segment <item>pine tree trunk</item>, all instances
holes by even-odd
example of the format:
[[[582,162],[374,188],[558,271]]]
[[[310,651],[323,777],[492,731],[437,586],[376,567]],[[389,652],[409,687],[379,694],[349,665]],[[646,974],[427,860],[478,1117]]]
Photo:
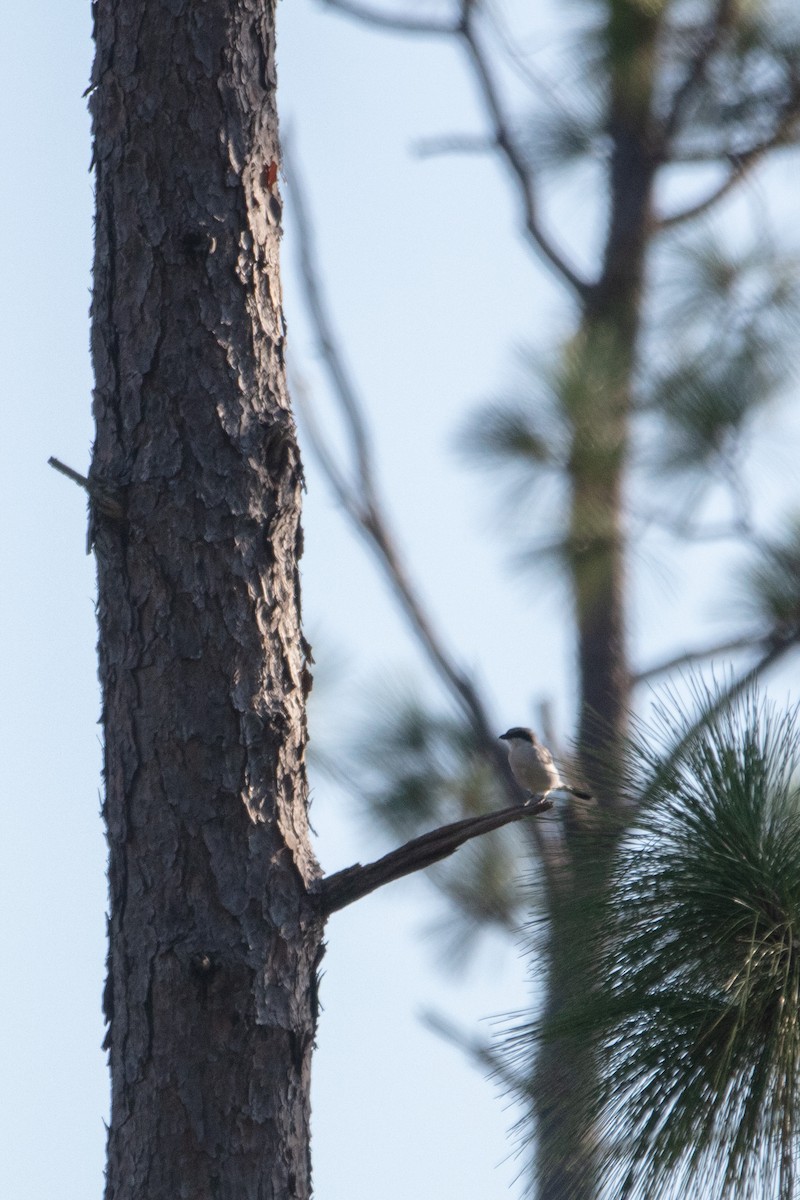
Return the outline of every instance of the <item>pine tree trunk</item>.
[[[602,807],[616,815],[602,831],[581,828],[580,813],[565,821],[566,853],[562,875],[549,898],[544,1018],[557,1016],[591,985],[593,960],[591,925],[607,881],[615,850],[614,821],[622,818],[614,771],[614,743],[625,733],[630,700],[630,680],[626,632],[627,579],[623,521],[624,489],[647,250],[651,232],[652,193],[657,163],[653,145],[652,110],[660,16],[658,6],[643,6],[636,0],[608,0],[605,50],[610,84],[607,127],[611,148],[609,188],[609,223],[601,274],[587,296],[577,340],[583,379],[573,399],[573,436],[571,454],[571,574],[577,626],[580,688],[579,748],[585,775]],[[597,1178],[596,1139],[584,1106],[596,1090],[596,1066],[591,1047],[571,1041],[544,1043],[534,1067],[533,1092],[538,1134],[535,1171],[538,1200],[594,1200],[603,1182]]]
[[[115,1200],[257,1200],[306,1200],[311,1191],[308,1152],[309,1074],[315,1019],[315,976],[322,931],[308,898],[307,883],[318,873],[308,841],[304,763],[306,673],[298,591],[300,463],[286,392],[278,253],[281,213],[274,54],[274,7],[270,0],[96,0],[93,90],[97,216],[93,325],[96,437],[91,476],[109,499],[94,506],[110,877],[109,966],[105,1000],[112,1085],[106,1196]]]

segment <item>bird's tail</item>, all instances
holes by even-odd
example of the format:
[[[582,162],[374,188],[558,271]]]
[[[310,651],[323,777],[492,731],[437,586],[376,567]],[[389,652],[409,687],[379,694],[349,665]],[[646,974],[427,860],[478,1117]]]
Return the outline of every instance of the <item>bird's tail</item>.
[[[563,786],[563,790],[568,792],[575,797],[584,800],[590,800],[594,799],[591,793],[571,787]]]

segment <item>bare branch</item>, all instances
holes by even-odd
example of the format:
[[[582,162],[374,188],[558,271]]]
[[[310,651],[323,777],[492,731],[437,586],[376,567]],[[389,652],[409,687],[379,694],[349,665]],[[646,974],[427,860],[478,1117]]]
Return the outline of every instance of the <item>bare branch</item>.
[[[317,883],[315,887],[321,909],[326,915],[339,910],[377,889],[397,879],[425,868],[447,857],[469,840],[500,828],[512,822],[548,811],[553,807],[552,801],[539,797],[530,802],[448,824],[411,840],[378,860],[365,866],[357,864],[328,876]]]
[[[517,183],[522,196],[526,229],[533,243],[552,268],[571,288],[582,301],[587,295],[591,287],[568,263],[543,230],[540,223],[532,172],[512,132],[511,123],[501,103],[498,87],[494,79],[474,24],[472,0],[462,0],[462,18],[460,32],[476,77],[493,132],[495,143]]]
[[[536,71],[520,51],[496,4],[486,3],[484,11],[493,28],[502,51],[518,78],[550,106],[556,108],[564,113],[568,113],[568,109],[560,103],[554,92],[552,81],[543,73]]]
[[[410,627],[437,674],[470,725],[481,754],[495,770],[511,802],[518,806],[525,797],[509,770],[505,749],[499,742],[476,685],[449,652],[424,607],[399,552],[375,482],[370,445],[361,404],[338,347],[315,268],[313,232],[297,169],[284,149],[286,176],[300,243],[301,273],[319,351],[333,391],[346,418],[355,460],[355,481],[348,482],[328,451],[312,415],[305,428],[318,461],[351,523],[375,556]],[[535,826],[532,834],[546,872],[550,871],[549,844]],[[303,410],[308,418],[311,406],[306,403]],[[305,401],[305,392],[301,387],[300,398]]]
[[[493,140],[481,135],[464,135],[444,135],[427,137],[417,140],[413,145],[412,149],[419,158],[426,158],[447,155],[485,154],[495,151],[496,145]]]
[[[702,200],[690,206],[671,215],[658,219],[655,224],[656,231],[661,232],[698,217],[711,209],[737,186],[755,165],[761,155],[744,162],[740,160],[730,171],[721,184]]]
[[[661,674],[724,654],[771,645],[774,639],[767,635],[760,634],[744,636],[711,646],[692,650],[655,664],[633,675],[630,679],[634,687]]]
[[[113,520],[122,520],[124,516],[124,510],[121,503],[107,486],[101,484],[81,474],[52,455],[48,460],[48,464],[60,473],[70,479],[87,492],[92,503],[102,513]]]
[[[753,534],[751,526],[736,519],[718,524],[696,525],[685,519],[674,519],[668,514],[654,513],[640,515],[640,519],[645,526],[645,533],[649,525],[654,524],[666,534],[683,541],[699,544],[708,544],[723,541],[740,540],[752,540]]]
[[[531,171],[511,129],[511,123],[504,111],[496,85],[475,27],[472,13],[475,0],[461,0],[461,16],[457,22],[423,21],[399,15],[389,15],[364,7],[350,0],[320,0],[328,7],[367,24],[393,31],[420,34],[459,36],[465,45],[489,118],[493,136],[491,142],[499,151],[518,183],[523,202],[525,226],[530,238],[545,260],[582,300],[588,294],[590,286],[566,260],[541,227]]]
[[[60,473],[70,479],[88,492],[89,490],[89,479],[53,456],[48,457],[48,464]]]
[[[301,415],[304,426],[313,450],[336,497],[352,520],[360,523],[362,519],[358,498],[340,470],[335,458],[330,452],[318,424],[313,406],[309,399],[306,382],[297,372],[292,363],[289,372],[292,396]]]
[[[303,283],[319,351],[335,395],[346,418],[355,456],[356,483],[348,484],[326,449],[313,417],[309,425],[313,446],[325,474],[348,514],[377,557],[407,618],[443,680],[473,718],[473,724],[489,729],[482,707],[472,694],[472,686],[450,658],[424,610],[397,551],[375,487],[369,442],[361,405],[333,334],[314,265],[313,234],[296,168],[287,157],[287,181],[297,224]]]
[[[674,762],[705,725],[730,704],[765,672],[773,667],[789,652],[800,644],[800,638],[796,633],[782,637],[774,636],[765,651],[755,664],[744,672],[728,686],[700,716],[670,752],[669,761]]]
[[[656,509],[640,509],[631,514],[643,530],[636,537],[643,537],[653,525],[670,536],[681,540],[700,544],[731,540],[744,541],[758,544],[749,511],[748,500],[740,488],[734,488],[729,474],[724,481],[731,491],[738,511],[731,519],[712,524],[694,524],[690,516],[683,513],[675,515]],[[686,506],[696,507],[691,502]]]
[[[487,1069],[492,1077],[518,1098],[530,1097],[531,1087],[530,1080],[516,1073],[504,1063],[488,1042],[460,1029],[440,1014],[429,1011],[422,1014],[422,1021],[427,1027],[460,1050],[477,1066]]]
[[[775,665],[789,652],[798,647],[798,634],[783,636],[773,636],[770,640],[768,647],[756,663],[741,676],[738,681],[734,682],[721,699],[720,708],[729,703],[760,676]]]
[[[297,172],[292,160],[290,139],[286,138],[283,149],[285,174],[300,235],[299,242],[300,263],[307,303],[315,330],[320,353],[332,378],[332,383],[346,418],[349,432],[356,455],[356,463],[362,487],[369,499],[373,498],[372,456],[359,399],[337,347],[335,338],[329,321],[320,283],[314,265],[317,259],[313,231],[306,207],[303,189],[299,186]]]
[[[459,29],[458,23],[452,22],[423,20],[398,14],[394,15],[367,8],[350,0],[320,0],[321,4],[367,25],[389,31],[424,36],[444,36],[456,34]]]
[[[689,65],[685,78],[675,93],[669,113],[663,124],[661,137],[662,153],[666,154],[669,143],[677,130],[686,107],[703,78],[707,64],[718,45],[734,10],[734,0],[719,0],[713,20],[705,32],[706,36],[700,40],[696,52]]]
[[[656,231],[660,232],[697,217],[710,210],[748,176],[754,168],[770,151],[790,143],[792,128],[800,115],[800,98],[793,94],[772,136],[737,153],[729,153],[727,157],[731,168],[724,180],[706,198],[683,210],[657,220],[654,227]]]

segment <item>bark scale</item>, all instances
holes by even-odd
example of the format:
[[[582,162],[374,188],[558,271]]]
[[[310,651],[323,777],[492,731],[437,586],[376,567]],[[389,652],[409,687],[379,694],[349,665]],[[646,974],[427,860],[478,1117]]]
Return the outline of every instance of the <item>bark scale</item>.
[[[96,53],[91,94],[97,203],[92,345],[96,382],[92,478],[124,506],[122,520],[95,512],[100,670],[105,740],[105,808],[110,856],[109,969],[105,995],[112,1087],[106,1195],[108,1199],[306,1200],[309,1195],[309,1075],[316,1014],[316,970],[321,952],[321,922],[307,892],[318,871],[308,840],[304,761],[307,670],[301,630],[298,573],[302,472],[286,390],[278,253],[281,215],[273,5],[269,0],[99,0],[94,4]]]

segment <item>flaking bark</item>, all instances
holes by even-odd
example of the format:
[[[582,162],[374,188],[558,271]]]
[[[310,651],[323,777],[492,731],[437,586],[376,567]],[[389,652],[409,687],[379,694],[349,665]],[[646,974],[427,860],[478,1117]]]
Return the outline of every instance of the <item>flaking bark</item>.
[[[318,873],[308,840],[304,762],[306,670],[298,590],[301,468],[286,391],[278,254],[281,215],[272,4],[262,0],[100,0],[95,5],[96,56],[92,85],[97,206],[93,335],[96,437],[90,478],[124,505],[121,522],[94,512],[110,878],[110,952],[106,995],[112,1087],[106,1196],[117,1200],[218,1197],[222,1200],[304,1200],[309,1195],[308,1096],[321,925],[306,888]]]

